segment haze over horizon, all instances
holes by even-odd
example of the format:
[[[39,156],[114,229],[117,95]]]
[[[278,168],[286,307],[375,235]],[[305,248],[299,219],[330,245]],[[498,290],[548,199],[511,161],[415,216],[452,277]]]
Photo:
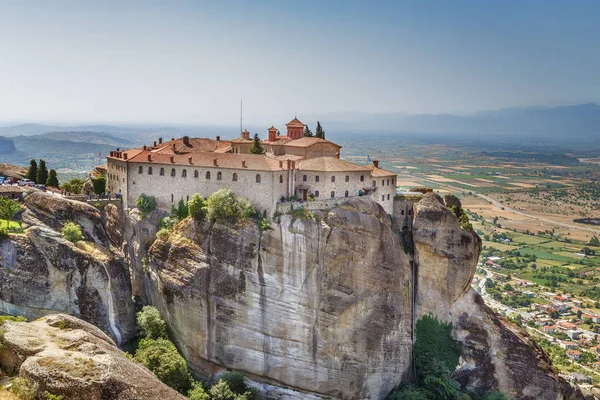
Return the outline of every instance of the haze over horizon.
[[[490,109],[599,102],[600,53],[594,50],[600,38],[596,16],[600,14],[600,2],[529,1],[525,3],[492,1],[399,2],[305,1],[301,3],[269,1],[251,2],[176,1],[80,2],[67,0],[16,2],[0,0],[0,36],[11,39],[0,42],[3,63],[0,67],[0,122],[196,124],[235,125],[239,122],[239,100],[243,97],[245,119],[259,124],[289,119],[295,115],[323,115],[345,112],[386,113],[468,113]]]

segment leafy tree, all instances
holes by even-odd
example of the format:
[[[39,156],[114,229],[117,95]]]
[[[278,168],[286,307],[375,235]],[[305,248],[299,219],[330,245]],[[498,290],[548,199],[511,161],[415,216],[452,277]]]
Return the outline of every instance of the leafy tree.
[[[318,120],[315,135],[315,137],[323,139],[325,139],[325,132],[322,128],[319,121]]]
[[[168,338],[166,323],[162,318],[159,312],[155,307],[149,306],[144,306],[141,311],[137,313],[137,322],[144,336],[151,339]]]
[[[190,386],[190,376],[188,372],[186,362],[178,352],[176,347],[170,340],[162,338],[155,339],[149,338],[143,338],[140,342],[134,359],[142,364],[156,375],[159,380],[174,389],[182,393],[186,393]]]
[[[206,392],[204,388],[200,382],[194,382],[187,396],[189,400],[209,400],[211,399],[210,395]]]
[[[144,216],[155,210],[157,205],[155,197],[143,194],[142,193],[138,199],[137,198],[136,204],[136,208],[141,212],[142,216]]]
[[[74,178],[64,183],[59,187],[62,189],[67,192],[75,194],[79,194],[82,192],[85,181],[81,179],[75,178]]]
[[[48,177],[45,183],[47,187],[59,187],[59,180],[58,182],[56,170],[52,169],[50,169]]]
[[[250,155],[251,154],[262,154],[265,152],[258,134],[256,133],[255,133],[252,146],[249,150]]]
[[[26,177],[28,179],[35,182],[37,178],[37,170],[38,168],[37,163],[35,159],[31,159],[30,161],[30,165],[27,172]]]
[[[178,219],[181,220],[185,219],[188,215],[189,211],[187,206],[183,199],[179,199],[178,206],[176,212]]]
[[[205,214],[206,201],[203,197],[198,194],[194,194],[193,196],[187,204],[188,208],[188,212],[191,217],[197,220],[199,220],[203,218]]]
[[[65,223],[61,231],[63,238],[73,243],[83,240],[83,235],[79,225],[69,221],[70,222]]]
[[[209,196],[206,202],[206,214],[209,219],[239,219],[248,218],[255,214],[255,212],[248,200],[240,197],[236,199],[232,191],[228,189],[221,189]]]
[[[238,394],[234,393],[225,381],[220,379],[216,384],[212,386],[210,390],[210,394],[213,400],[249,400],[251,393]]]
[[[103,175],[95,179],[92,179],[93,189],[95,194],[101,194],[105,193],[106,189],[106,179]]]
[[[305,125],[304,132],[304,137],[312,137],[314,136],[312,132],[309,128],[308,125]]]
[[[9,226],[9,222],[13,220],[15,216],[23,207],[16,201],[6,197],[0,195],[0,219],[6,219],[6,230]]]
[[[47,179],[48,179],[48,170],[46,166],[45,160],[41,159],[40,158],[36,174],[36,177],[35,182],[39,184],[45,184]]]
[[[600,241],[597,236],[593,236],[587,244],[591,246],[600,246]]]
[[[253,389],[249,388],[247,384],[245,376],[239,372],[229,371],[222,374],[219,378],[220,381],[226,382],[231,391],[236,394],[241,395],[245,395],[250,400],[255,398],[256,394]]]

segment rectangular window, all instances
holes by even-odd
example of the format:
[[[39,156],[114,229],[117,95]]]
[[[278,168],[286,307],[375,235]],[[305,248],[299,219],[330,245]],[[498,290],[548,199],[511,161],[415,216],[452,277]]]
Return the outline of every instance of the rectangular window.
[[[382,196],[381,200],[384,201],[385,199],[385,195],[382,195]]]
[[[390,200],[390,194],[387,194],[387,200]]]
[[[303,181],[306,182],[307,180],[307,175],[303,175]]]
[[[318,176],[319,175],[315,176],[315,181],[318,182],[320,181],[320,177]]]

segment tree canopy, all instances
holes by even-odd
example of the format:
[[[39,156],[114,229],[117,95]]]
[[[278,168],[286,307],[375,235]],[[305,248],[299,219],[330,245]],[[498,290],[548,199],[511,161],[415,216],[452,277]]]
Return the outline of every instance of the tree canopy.
[[[262,154],[265,152],[258,134],[256,132],[253,139],[253,143],[249,151],[250,154]]]
[[[45,184],[47,179],[48,179],[48,171],[45,160],[41,159],[39,161],[36,177],[35,182],[39,184]]]
[[[15,215],[21,210],[22,206],[16,201],[6,197],[0,196],[0,219],[6,219],[6,228],[8,229],[10,221],[14,219]]]
[[[320,124],[319,120],[318,122],[317,120],[317,125],[315,133],[315,137],[323,139],[325,139],[325,132]]]
[[[28,179],[35,182],[37,178],[37,167],[38,169],[37,163],[35,159],[31,159],[30,161],[30,165],[27,172],[26,177]]]
[[[48,177],[45,183],[47,185],[45,186],[54,187],[59,187],[59,182],[57,176],[56,170],[52,169],[50,169]]]
[[[304,137],[312,137],[314,136],[312,132],[309,128],[308,125],[305,125],[304,132]]]

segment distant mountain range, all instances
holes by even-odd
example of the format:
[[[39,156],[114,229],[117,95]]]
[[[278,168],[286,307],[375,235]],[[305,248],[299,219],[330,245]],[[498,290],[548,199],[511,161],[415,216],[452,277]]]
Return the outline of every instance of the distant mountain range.
[[[499,110],[478,112],[470,115],[436,114],[421,114],[417,115],[401,113],[393,114],[345,114],[343,120],[338,116],[324,117],[319,120],[326,129],[338,131],[396,133],[406,133],[432,135],[449,135],[459,138],[470,138],[498,140],[508,139],[529,140],[564,140],[571,141],[600,142],[600,106],[594,103],[577,105],[553,107],[508,108]]]

